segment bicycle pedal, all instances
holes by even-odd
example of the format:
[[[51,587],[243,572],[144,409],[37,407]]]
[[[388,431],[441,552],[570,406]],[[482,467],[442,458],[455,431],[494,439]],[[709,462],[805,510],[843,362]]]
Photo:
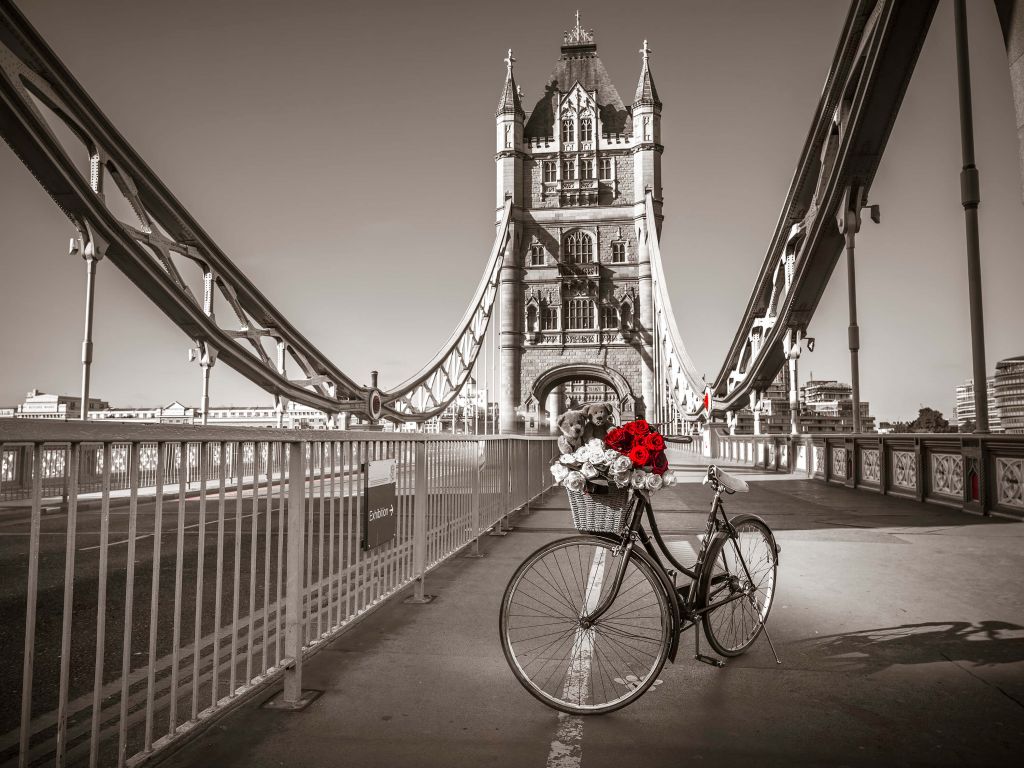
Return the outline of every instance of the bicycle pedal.
[[[705,663],[718,668],[722,668],[726,665],[724,661],[702,654],[697,654],[694,658],[698,661]]]

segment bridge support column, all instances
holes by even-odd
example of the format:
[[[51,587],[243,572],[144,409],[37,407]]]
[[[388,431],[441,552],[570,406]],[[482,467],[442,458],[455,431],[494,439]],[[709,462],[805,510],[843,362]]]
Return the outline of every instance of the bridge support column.
[[[548,427],[551,434],[557,434],[559,430],[557,422],[563,411],[564,401],[564,387],[560,385],[552,389],[547,398]]]
[[[638,283],[640,314],[639,318],[641,346],[641,393],[643,404],[643,413],[637,413],[636,417],[652,420],[657,418],[657,405],[655,399],[654,352],[653,342],[654,326],[653,285],[648,238],[657,237],[657,232],[648,232],[645,219],[641,219],[638,223],[641,235],[638,239]]]
[[[103,255],[97,255],[90,242],[84,246],[82,255],[86,263],[86,285],[84,337],[82,345],[82,400],[80,412],[82,421],[87,421],[89,412],[90,381],[93,350],[92,332],[93,328],[95,284],[97,264]],[[73,252],[77,249],[73,240],[72,247]]]
[[[797,361],[800,355],[802,338],[801,330],[788,329],[784,338],[784,349],[789,365],[789,396],[791,431],[791,435],[799,435],[801,429],[800,416]]]
[[[975,164],[968,38],[965,0],[955,0],[954,11],[960,121],[962,150],[961,193],[965,216],[968,280],[970,308],[976,425],[975,433],[989,433],[988,392],[985,352],[978,217],[978,208],[980,201],[980,186],[978,169]]]
[[[853,433],[861,433],[859,370],[859,328],[857,323],[855,261],[855,237],[860,228],[863,203],[862,196],[863,192],[860,186],[852,185],[845,190],[841,208],[837,215],[838,226],[845,239],[848,273],[849,322],[848,335],[851,360],[851,374],[853,417]],[[877,210],[872,208],[873,219],[877,217]]]
[[[509,221],[508,232],[500,278],[501,323],[500,328],[500,362],[501,384],[499,406],[499,428],[502,433],[514,433],[518,431],[516,408],[520,401],[520,377],[521,369],[523,321],[520,305],[520,284],[516,250],[518,234],[516,221]]]
[[[753,390],[750,395],[750,404],[753,417],[753,435],[762,435],[761,426],[761,407],[760,402],[761,398],[761,394],[758,390]]]

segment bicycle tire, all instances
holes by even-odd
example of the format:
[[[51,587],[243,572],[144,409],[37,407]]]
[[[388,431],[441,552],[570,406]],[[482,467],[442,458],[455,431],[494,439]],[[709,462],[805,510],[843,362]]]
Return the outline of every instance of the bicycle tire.
[[[724,657],[733,657],[744,653],[759,637],[772,607],[777,584],[778,550],[772,532],[764,521],[754,515],[741,515],[731,521],[738,534],[738,540],[721,534],[710,545],[706,556],[699,605],[704,608],[736,592],[749,589],[748,599],[739,598],[702,614],[702,623],[705,636],[715,652]],[[740,563],[737,552],[742,552],[747,569]]]
[[[499,628],[503,652],[517,680],[537,699],[556,710],[575,715],[602,714],[621,708],[640,697],[656,680],[668,655],[673,627],[668,597],[652,568],[638,553],[632,553],[617,597],[608,610],[587,629],[579,621],[584,609],[593,610],[611,587],[618,561],[613,553],[617,540],[585,535],[560,539],[540,547],[519,566],[507,586],[501,602]]]

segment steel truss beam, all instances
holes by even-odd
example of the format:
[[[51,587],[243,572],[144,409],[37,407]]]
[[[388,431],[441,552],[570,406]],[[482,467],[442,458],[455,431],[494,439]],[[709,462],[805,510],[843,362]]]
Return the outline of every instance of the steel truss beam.
[[[0,134],[80,232],[79,248],[106,256],[195,343],[204,366],[222,361],[271,394],[334,414],[341,412],[370,416],[371,388],[360,385],[335,366],[281,314],[220,249],[113,126],[11,0],[0,0]],[[439,354],[421,372],[391,393],[382,393],[383,415],[399,421],[421,421],[442,412],[457,396],[480,349],[493,306],[508,218],[507,209],[487,271],[462,324]],[[120,194],[134,213],[134,221],[123,221],[108,203],[108,197]],[[203,297],[197,297],[179,266],[201,272]],[[76,168],[72,143],[81,142],[89,159],[87,169]],[[232,318],[230,326],[217,321],[215,302],[225,302]],[[46,114],[68,129],[55,132]],[[296,367],[299,378],[288,378],[288,367]],[[112,181],[117,190],[107,190],[106,181]]]
[[[845,196],[850,195],[858,212],[865,202],[937,5],[936,0],[853,0],[832,65],[778,223],[743,316],[721,370],[714,382],[715,411],[737,410],[766,390],[786,361],[785,332],[804,334],[845,245],[838,221]]]

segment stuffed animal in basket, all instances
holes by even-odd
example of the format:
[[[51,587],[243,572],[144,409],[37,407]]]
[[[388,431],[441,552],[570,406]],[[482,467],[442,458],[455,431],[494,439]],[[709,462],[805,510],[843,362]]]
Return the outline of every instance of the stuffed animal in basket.
[[[583,410],[568,410],[557,419],[557,425],[561,433],[558,438],[557,443],[560,454],[574,453],[583,443],[582,439],[588,419]]]
[[[609,403],[592,403],[585,406],[581,409],[586,419],[581,438],[583,444],[587,444],[591,440],[597,438],[603,440],[613,425],[613,406]]]

